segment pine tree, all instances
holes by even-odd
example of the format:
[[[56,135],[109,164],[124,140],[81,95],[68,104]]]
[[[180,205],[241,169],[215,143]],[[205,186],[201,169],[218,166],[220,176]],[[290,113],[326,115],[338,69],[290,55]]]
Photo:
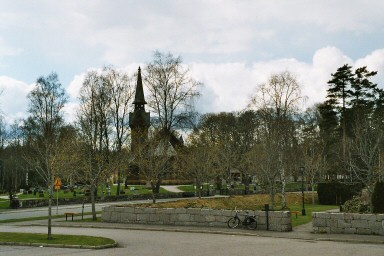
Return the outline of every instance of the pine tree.
[[[350,88],[353,81],[353,76],[352,67],[346,64],[339,68],[338,68],[336,72],[332,75],[332,79],[328,82],[329,88],[327,91],[327,99],[326,103],[334,108],[339,112],[341,122],[342,134],[342,157],[344,164],[346,159],[346,148],[347,126],[346,116],[347,110],[347,101],[350,96],[351,92]]]

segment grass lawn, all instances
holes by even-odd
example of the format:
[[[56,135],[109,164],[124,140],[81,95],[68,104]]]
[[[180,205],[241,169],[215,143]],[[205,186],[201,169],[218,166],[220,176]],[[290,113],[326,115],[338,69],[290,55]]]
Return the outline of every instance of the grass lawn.
[[[177,188],[185,192],[195,192],[195,186],[193,185],[180,185],[182,186],[178,186]]]
[[[47,234],[22,233],[0,232],[0,242],[26,243],[41,244],[53,244],[68,245],[91,246],[103,246],[115,244],[115,241],[111,239],[102,237],[87,236],[69,235],[65,235],[53,234],[53,240],[47,240]]]
[[[121,188],[125,193],[125,195],[133,195],[146,194],[148,195],[152,193],[150,189],[143,185],[129,185],[127,189],[124,189],[124,185],[122,185]],[[44,192],[44,196],[40,197],[38,192],[35,196],[33,193],[29,194],[20,194],[16,196],[21,200],[35,199],[38,200],[48,200],[48,192],[46,189]],[[54,191],[53,200],[57,200],[57,195],[59,199],[68,198],[74,198],[73,192],[69,192],[62,189],[57,192],[56,190]],[[0,199],[0,211],[10,210],[10,203],[9,199]],[[76,189],[76,198],[83,198],[85,195],[82,193],[84,189]],[[111,191],[111,195],[115,197],[117,190],[117,185],[113,185]],[[160,187],[160,194],[172,193]],[[98,196],[101,196],[102,188],[103,187],[99,186],[98,191]],[[103,191],[104,189],[104,195],[108,195],[108,189],[104,186]],[[3,194],[3,196],[8,196],[7,194]]]
[[[297,218],[296,219],[296,214],[292,213],[292,223],[293,227],[311,222],[312,220],[312,212],[323,212],[328,210],[340,208],[338,206],[332,205],[321,205],[317,204],[313,205],[311,204],[307,204],[309,205],[305,205],[306,212],[306,216],[302,216],[301,214],[302,210],[302,205],[292,205],[290,208],[291,211],[298,211],[301,213],[297,214]]]

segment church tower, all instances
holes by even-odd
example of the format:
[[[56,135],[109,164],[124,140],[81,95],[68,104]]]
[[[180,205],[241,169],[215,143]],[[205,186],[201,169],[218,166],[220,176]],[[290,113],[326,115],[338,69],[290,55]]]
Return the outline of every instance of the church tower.
[[[139,66],[138,72],[136,89],[134,102],[133,103],[134,107],[134,111],[129,114],[129,125],[131,129],[131,151],[134,152],[137,150],[138,146],[148,140],[148,130],[150,126],[150,113],[145,111],[145,104],[147,104],[144,98],[144,94],[142,82],[141,70]]]

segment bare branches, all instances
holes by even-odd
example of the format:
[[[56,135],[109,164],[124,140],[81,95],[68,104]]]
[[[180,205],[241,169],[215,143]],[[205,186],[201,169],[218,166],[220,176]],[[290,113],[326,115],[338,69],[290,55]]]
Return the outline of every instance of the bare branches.
[[[292,74],[287,71],[281,73],[271,75],[267,83],[261,84],[257,93],[252,99],[250,106],[255,107],[261,116],[264,130],[264,138],[260,143],[266,143],[266,145],[273,145],[278,154],[275,160],[278,163],[273,165],[279,169],[282,183],[282,194],[283,198],[281,207],[286,208],[285,191],[285,180],[287,167],[285,164],[286,153],[294,144],[295,129],[294,124],[294,116],[298,111],[300,104],[304,99],[301,95],[300,85]],[[270,148],[269,146],[265,148]]]
[[[186,113],[193,112],[194,103],[194,99],[200,95],[198,88],[202,84],[189,76],[189,69],[185,67],[182,63],[181,57],[175,57],[169,53],[166,55],[156,51],[154,55],[153,62],[149,63],[146,68],[145,82],[150,93],[148,103],[149,106],[156,114],[160,123],[160,127],[166,131],[172,131],[170,130],[180,123],[184,120],[180,116],[187,116]]]
[[[57,167],[60,129],[63,125],[62,110],[67,100],[64,90],[58,80],[57,74],[53,73],[48,76],[38,78],[35,88],[31,91],[28,97],[30,101],[30,107],[29,112],[31,115],[26,124],[26,130],[29,131],[28,144],[31,150],[26,158],[28,162],[41,176],[47,184],[49,192],[49,198],[48,239],[52,239],[51,230],[51,205],[53,190],[54,177],[57,172]]]

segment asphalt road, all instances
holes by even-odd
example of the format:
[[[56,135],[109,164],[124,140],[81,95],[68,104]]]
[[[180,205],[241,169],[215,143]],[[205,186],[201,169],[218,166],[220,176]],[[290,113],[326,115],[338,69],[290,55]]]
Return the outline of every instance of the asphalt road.
[[[35,208],[31,208],[11,210],[4,211],[0,212],[0,220],[17,219],[33,217],[39,217],[48,216],[48,207],[37,207]],[[81,214],[83,211],[83,204],[56,206],[56,203],[52,208],[52,215],[62,215],[66,212],[73,212]],[[96,206],[96,211],[101,211],[103,207],[110,205],[117,204],[131,204],[144,203],[151,202],[151,200],[139,200],[137,201],[124,201],[108,203],[96,203],[95,208]],[[91,212],[91,204],[84,204],[84,213]],[[178,199],[157,199],[157,202],[173,201]]]
[[[34,208],[19,209],[0,212],[0,220],[17,219],[33,217],[37,217],[48,216],[48,207],[38,207]],[[73,205],[57,206],[56,205],[52,207],[52,215],[62,215],[66,212],[75,212],[81,214],[82,212],[82,204]],[[96,211],[101,211],[103,207],[113,203],[101,203],[96,205]],[[91,212],[91,204],[84,204],[84,212]],[[117,204],[122,202],[114,203]]]
[[[54,227],[53,233],[101,236],[112,238],[118,242],[119,246],[114,248],[100,250],[34,247],[10,246],[0,246],[0,255],[38,256],[53,255],[73,255],[88,256],[111,255],[151,255],[161,256],[163,255],[172,256],[221,255],[219,256],[234,255],[245,256],[254,255],[315,256],[351,256],[355,255],[384,256],[384,244],[343,243],[324,241],[309,241],[293,239],[266,237],[234,235],[176,232],[115,229],[81,228],[76,228]],[[46,233],[46,227],[39,227],[33,226],[29,227],[4,224],[0,226],[0,231],[27,232],[33,232]]]

